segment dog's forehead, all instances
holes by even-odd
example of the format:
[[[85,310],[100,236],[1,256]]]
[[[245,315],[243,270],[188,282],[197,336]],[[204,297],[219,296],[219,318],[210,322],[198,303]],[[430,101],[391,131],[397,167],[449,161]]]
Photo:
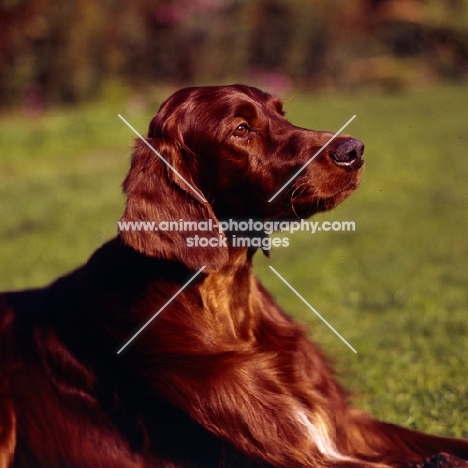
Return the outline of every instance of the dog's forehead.
[[[255,88],[246,87],[239,89],[233,89],[229,88],[221,90],[225,98],[225,102],[228,106],[229,110],[224,117],[242,117],[248,120],[252,119],[277,115],[284,115],[283,104],[280,99]]]
[[[171,129],[194,128],[199,128],[201,124],[206,129],[218,125],[222,122],[230,122],[234,117],[243,118],[249,121],[255,121],[259,119],[272,121],[284,114],[282,101],[278,98],[257,88],[246,85],[228,85],[223,86],[189,87],[177,91],[162,103],[157,113],[150,122],[148,136],[153,137],[165,133],[171,133]],[[180,126],[183,121],[185,127]]]

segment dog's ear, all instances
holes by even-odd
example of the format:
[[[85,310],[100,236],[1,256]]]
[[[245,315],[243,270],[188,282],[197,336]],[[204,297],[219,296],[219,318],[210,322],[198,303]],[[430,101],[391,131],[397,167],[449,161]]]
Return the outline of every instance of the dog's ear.
[[[124,243],[147,256],[161,258],[181,262],[191,269],[197,270],[204,266],[206,272],[219,270],[228,260],[229,255],[225,235],[218,226],[218,221],[211,206],[197,187],[184,156],[188,157],[174,139],[160,137],[146,139],[147,144],[138,139],[132,158],[131,168],[123,184],[124,193],[127,195],[126,208],[119,224],[120,236]],[[167,165],[159,156],[163,157]]]

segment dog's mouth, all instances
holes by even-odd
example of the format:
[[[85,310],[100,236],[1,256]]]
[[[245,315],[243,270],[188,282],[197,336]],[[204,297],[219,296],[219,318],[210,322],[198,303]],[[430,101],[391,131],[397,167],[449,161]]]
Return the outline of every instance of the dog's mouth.
[[[301,192],[300,196],[291,195],[290,208],[291,206],[293,217],[298,218],[305,219],[310,217],[317,213],[327,211],[336,207],[351,195],[359,187],[361,176],[361,169],[365,161],[361,158],[350,164],[355,164],[355,168],[350,169],[344,174],[346,178],[345,182],[341,181],[338,187],[336,182],[332,184],[327,184],[321,187],[309,187]],[[304,186],[301,180],[298,184]]]
[[[353,193],[359,185],[359,181],[352,181],[332,196],[321,199],[320,198],[317,202],[318,211],[325,211],[330,210],[336,207]]]

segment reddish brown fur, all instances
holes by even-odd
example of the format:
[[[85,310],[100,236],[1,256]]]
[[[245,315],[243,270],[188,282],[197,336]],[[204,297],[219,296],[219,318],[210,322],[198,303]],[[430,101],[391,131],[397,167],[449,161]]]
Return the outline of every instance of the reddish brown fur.
[[[251,272],[253,249],[228,247],[188,248],[185,241],[196,232],[128,232],[124,232],[98,250],[84,266],[43,289],[0,295],[0,468],[152,468],[291,468],[408,466],[442,450],[468,459],[468,442],[425,435],[378,421],[349,406],[347,393],[341,388],[320,349],[307,338],[306,331],[282,312]],[[349,137],[338,137],[270,204],[268,198],[333,135],[294,127],[284,118],[279,101],[253,87],[235,86],[183,89],[164,103],[150,125],[148,141],[209,203],[205,203],[142,142],[137,142],[129,174],[123,186],[128,198],[123,221],[146,221],[244,219],[270,220],[303,218],[334,207],[354,191],[360,181],[362,144]],[[116,351],[203,265],[206,269],[119,355]],[[199,231],[200,235],[218,237],[219,233]],[[232,231],[221,234],[230,239]]]

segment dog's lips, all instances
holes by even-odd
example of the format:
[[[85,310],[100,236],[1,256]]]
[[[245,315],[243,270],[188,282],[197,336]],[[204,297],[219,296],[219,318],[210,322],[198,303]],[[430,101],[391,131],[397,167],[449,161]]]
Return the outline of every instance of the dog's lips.
[[[360,183],[360,178],[358,175],[357,177],[353,177],[350,181],[341,188],[333,195],[325,198],[334,202],[336,207],[341,202],[348,197],[359,187]]]
[[[360,182],[360,176],[355,177],[353,176],[347,183],[334,193],[313,199],[301,204],[303,206],[299,207],[299,203],[294,203],[295,210],[297,214],[300,212],[305,214],[305,216],[299,216],[307,218],[319,212],[329,211],[337,206],[352,194],[358,187]]]

